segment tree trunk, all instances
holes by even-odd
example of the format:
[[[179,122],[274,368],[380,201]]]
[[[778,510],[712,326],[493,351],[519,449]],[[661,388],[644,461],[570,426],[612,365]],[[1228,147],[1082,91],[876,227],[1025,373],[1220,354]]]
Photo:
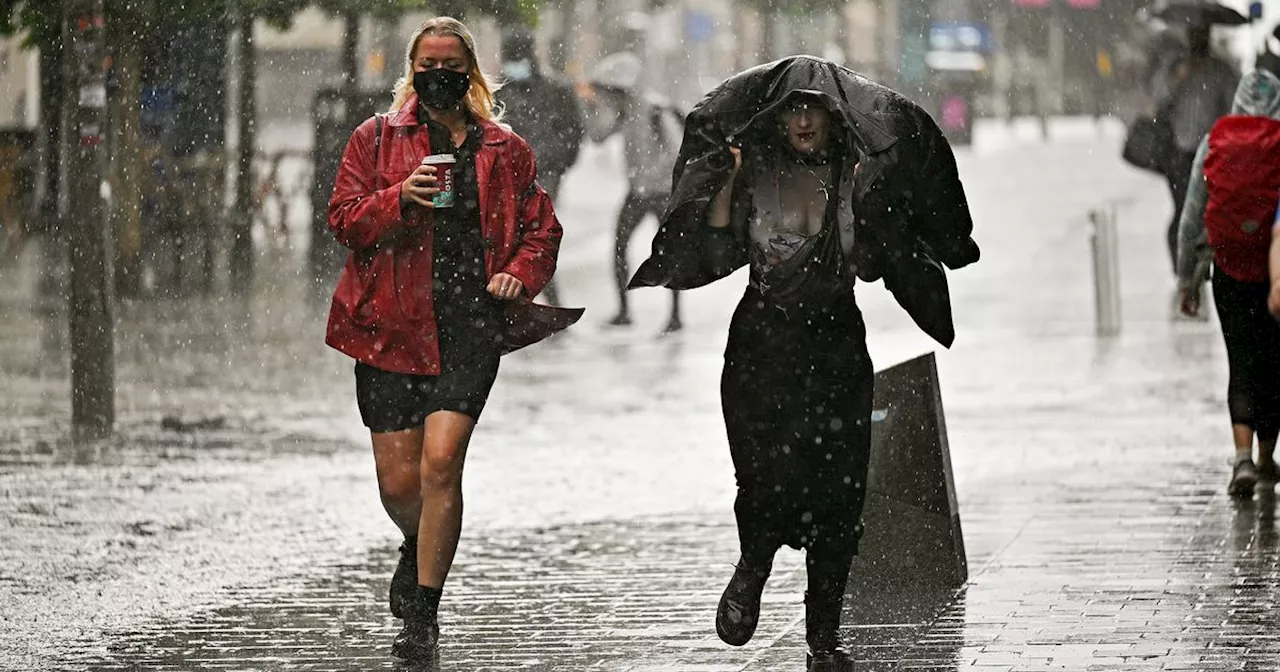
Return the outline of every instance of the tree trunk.
[[[141,42],[121,30],[115,41],[115,49],[118,99],[113,101],[114,118],[119,122],[118,140],[111,181],[115,198],[113,217],[115,224],[115,256],[116,290],[119,296],[137,296],[141,283],[141,253],[143,240],[142,221],[142,188],[146,167],[142,157],[141,136],[141,83],[142,55]]]
[[[61,311],[63,300],[67,294],[65,284],[66,275],[65,232],[61,223],[59,209],[60,194],[65,188],[63,181],[63,151],[62,140],[63,96],[65,84],[64,51],[61,40],[51,40],[40,46],[41,141],[41,185],[38,215],[43,235],[41,273],[39,283],[39,293],[49,312]]]
[[[104,23],[103,0],[64,0],[64,43],[70,46],[65,63],[67,67],[64,105],[75,105],[72,162],[68,184],[76,210],[70,217],[71,267],[71,290],[70,315],[72,424],[76,441],[99,439],[111,434],[114,423],[114,345],[111,303],[111,270],[107,257],[104,209],[101,196],[101,187],[105,164],[105,149],[102,138],[106,98],[103,33]]]
[[[253,209],[253,161],[256,145],[255,83],[256,61],[253,40],[253,15],[241,6],[235,16],[239,52],[238,75],[240,90],[237,113],[239,136],[236,165],[235,208],[231,221],[232,242],[229,256],[230,268],[230,286],[233,294],[246,295],[252,286],[254,271],[254,259],[252,241]]]
[[[358,90],[358,83],[359,65],[357,56],[360,30],[360,13],[353,11],[348,11],[343,14],[345,25],[342,48],[341,61],[343,81],[342,85],[343,91],[349,99]],[[347,121],[353,121],[349,117]]]

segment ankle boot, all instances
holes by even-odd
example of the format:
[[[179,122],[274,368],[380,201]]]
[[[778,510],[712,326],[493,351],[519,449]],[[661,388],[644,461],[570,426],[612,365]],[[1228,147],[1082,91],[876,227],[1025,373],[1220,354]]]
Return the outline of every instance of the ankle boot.
[[[719,602],[716,618],[716,630],[722,641],[733,646],[744,646],[752,637],[758,624],[762,592],[771,570],[770,566],[755,568],[747,566],[744,560],[740,558],[734,573]]]
[[[440,634],[436,612],[432,610],[423,594],[424,588],[416,586],[411,599],[404,604],[404,627],[393,641],[391,651],[393,655],[412,663],[439,666],[439,640]]]
[[[417,536],[407,536],[399,548],[400,557],[396,568],[390,582],[389,597],[390,610],[394,617],[403,618],[405,604],[412,598],[417,586]]]
[[[828,597],[817,597],[807,592],[805,596],[806,616],[806,638],[809,648],[806,668],[808,672],[853,672],[853,661],[848,652],[841,647],[839,635],[840,612],[842,605],[842,596]]]

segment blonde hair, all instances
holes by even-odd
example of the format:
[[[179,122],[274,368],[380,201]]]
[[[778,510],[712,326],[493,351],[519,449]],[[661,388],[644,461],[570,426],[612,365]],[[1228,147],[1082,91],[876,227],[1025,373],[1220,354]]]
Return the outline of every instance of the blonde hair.
[[[414,92],[413,81],[415,69],[414,59],[421,39],[428,35],[457,37],[462,43],[470,61],[469,77],[470,87],[464,99],[464,105],[476,119],[498,122],[501,116],[500,111],[495,109],[495,93],[498,87],[480,67],[474,37],[467,27],[460,21],[451,17],[441,16],[426,20],[410,39],[407,47],[405,73],[396,83],[393,88],[394,99],[388,111],[393,114],[400,110]]]

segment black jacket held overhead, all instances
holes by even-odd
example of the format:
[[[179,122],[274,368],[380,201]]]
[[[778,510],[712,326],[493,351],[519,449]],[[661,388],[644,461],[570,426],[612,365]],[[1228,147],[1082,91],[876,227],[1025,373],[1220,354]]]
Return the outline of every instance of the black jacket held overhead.
[[[673,173],[673,193],[648,258],[631,280],[630,287],[664,286],[676,289],[696,288],[726,276],[748,262],[747,225],[752,199],[740,178],[733,193],[730,229],[740,243],[728,258],[711,253],[713,233],[705,221],[710,202],[729,177],[733,163],[730,145],[757,146],[759,133],[778,133],[775,110],[795,93],[809,93],[821,99],[845,127],[846,151],[860,160],[854,186],[854,203],[839,205],[854,208],[855,244],[849,270],[866,282],[883,278],[887,287],[920,328],[946,347],[955,340],[945,268],[958,269],[979,259],[979,249],[971,237],[973,224],[951,147],[931,117],[914,102],[835,63],[811,56],[794,56],[744,71],[720,83],[688,115],[681,149]]]

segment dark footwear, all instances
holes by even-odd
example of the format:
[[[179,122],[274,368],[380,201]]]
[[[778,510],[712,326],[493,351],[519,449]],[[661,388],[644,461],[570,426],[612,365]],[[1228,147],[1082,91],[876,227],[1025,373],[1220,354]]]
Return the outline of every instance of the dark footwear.
[[[440,634],[438,622],[407,618],[403,628],[393,641],[391,649],[392,655],[408,662],[419,664],[439,665],[439,640]]]
[[[1275,461],[1270,461],[1265,463],[1257,463],[1256,468],[1259,482],[1272,483],[1280,482],[1280,468]]]
[[[839,627],[843,598],[841,594],[816,597],[812,591],[805,591],[805,635],[811,657],[809,669],[825,671],[851,669],[836,665],[842,660],[848,661],[848,656],[842,649],[839,634]]]
[[[1253,494],[1254,488],[1259,478],[1258,471],[1252,460],[1245,459],[1237,463],[1233,469],[1232,477],[1227,490],[1229,495],[1240,498],[1250,498]]]
[[[838,648],[832,651],[822,652],[810,652],[807,657],[807,672],[853,672],[853,659],[845,650]]]
[[[435,608],[423,594],[429,589],[417,587],[415,581],[415,589],[404,603],[404,627],[392,642],[391,653],[395,656],[413,664],[428,664],[438,667],[439,659],[439,642],[440,632]]]
[[[673,333],[682,330],[683,326],[679,317],[675,317],[673,316],[663,330],[663,334]]]
[[[389,594],[390,612],[397,618],[403,618],[404,606],[412,597],[417,587],[417,536],[406,538],[399,548],[400,556],[396,569],[391,579]]]
[[[749,568],[740,560],[736,566],[735,571],[719,602],[716,618],[716,631],[722,641],[733,646],[743,646],[752,638],[758,624],[762,592],[772,567],[761,569]]]
[[[633,324],[627,312],[621,312],[605,323],[610,326],[627,326]]]

